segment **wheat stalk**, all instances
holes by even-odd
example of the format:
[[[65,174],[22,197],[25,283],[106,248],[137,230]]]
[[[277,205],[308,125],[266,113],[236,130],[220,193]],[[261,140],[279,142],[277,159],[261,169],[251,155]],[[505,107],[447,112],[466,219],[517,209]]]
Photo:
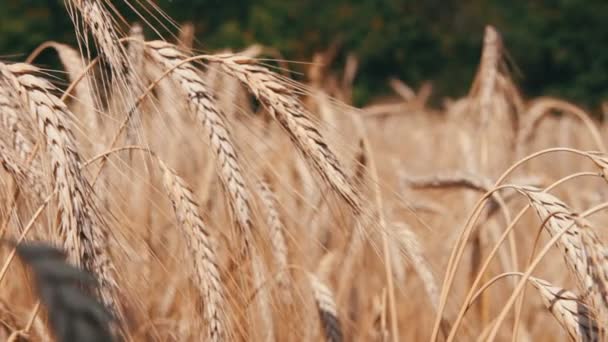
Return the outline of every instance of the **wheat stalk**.
[[[24,165],[14,156],[11,149],[0,139],[0,162],[5,170],[11,174],[16,181],[22,191],[32,192],[38,200],[42,200],[45,196],[46,191],[46,187],[43,181],[43,175],[41,171],[35,167]]]
[[[534,100],[529,107],[525,116],[527,119],[523,122],[517,137],[517,145],[518,149],[517,156],[523,158],[525,146],[531,141],[534,136],[536,129],[547,115],[555,111],[564,112],[562,113],[571,115],[583,123],[590,134],[597,148],[602,152],[606,153],[606,148],[600,133],[595,123],[585,111],[579,107],[562,100],[548,97],[543,97]]]

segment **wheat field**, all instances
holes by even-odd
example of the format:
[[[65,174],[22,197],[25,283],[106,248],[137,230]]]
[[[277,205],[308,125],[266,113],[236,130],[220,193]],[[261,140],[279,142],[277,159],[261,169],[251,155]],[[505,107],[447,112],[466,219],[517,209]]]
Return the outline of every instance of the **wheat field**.
[[[352,91],[357,72],[357,58],[349,55],[343,70],[335,71],[328,53],[318,52],[297,82],[288,71],[289,66],[272,47],[254,45],[243,51],[198,52],[191,26],[176,27],[176,37],[150,34],[150,27],[124,23],[107,0],[66,0],[66,15],[71,16],[79,46],[47,41],[23,60],[0,61],[0,158],[1,162],[0,239],[13,242],[0,247],[0,340],[67,341],[65,329],[84,329],[103,321],[92,307],[95,298],[112,314],[111,329],[116,341],[601,341],[608,321],[608,254],[605,245],[607,163],[607,122],[566,101],[551,97],[529,98],[519,92],[505,60],[506,43],[492,26],[486,27],[477,73],[465,98],[445,99],[441,107],[428,104],[433,88],[428,84],[415,91],[399,79],[390,80],[391,95],[357,108],[352,105]],[[13,243],[42,241],[64,250],[70,263],[95,275],[97,286],[78,300],[66,295],[70,320],[59,322],[57,306],[49,305],[37,264]],[[36,65],[38,56],[49,49],[64,68],[52,71]],[[69,277],[57,261],[52,277]]]

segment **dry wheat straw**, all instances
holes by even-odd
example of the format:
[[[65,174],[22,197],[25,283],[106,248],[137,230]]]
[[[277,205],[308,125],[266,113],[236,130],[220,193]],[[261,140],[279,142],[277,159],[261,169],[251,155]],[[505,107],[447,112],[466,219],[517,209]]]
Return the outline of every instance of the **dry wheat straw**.
[[[0,300],[0,336],[3,340],[7,340],[10,335],[17,330],[17,320],[14,314],[9,310],[8,305],[4,301]]]
[[[30,190],[39,200],[45,197],[46,189],[43,179],[42,170],[39,159],[35,157],[34,153],[35,149],[33,144],[34,134],[32,130],[34,124],[28,119],[28,115],[21,115],[23,111],[15,94],[11,93],[9,90],[10,85],[4,80],[0,80],[0,128],[3,132],[0,137],[1,150],[0,152],[3,166],[7,172],[12,174],[24,190]]]
[[[182,230],[195,266],[197,280],[196,284],[203,298],[208,329],[208,336],[211,341],[221,341],[225,339],[227,324],[226,324],[224,291],[221,281],[213,239],[209,234],[205,225],[199,213],[199,208],[192,193],[181,178],[171,169],[159,159],[159,164],[163,174],[163,182],[176,214],[179,226]]]
[[[250,197],[245,185],[245,181],[238,161],[236,149],[231,138],[222,113],[215,103],[213,96],[209,91],[205,83],[199,75],[198,71],[189,63],[180,64],[187,57],[170,44],[162,41],[147,42],[147,52],[155,62],[167,69],[175,67],[171,75],[174,80],[179,83],[183,91],[187,95],[189,104],[209,136],[212,149],[218,161],[219,175],[231,199],[231,205],[242,233],[245,248],[249,249],[251,229],[251,222],[249,198]]]
[[[39,130],[44,134],[51,161],[52,176],[58,192],[59,202],[60,231],[65,240],[64,244],[72,261],[78,265],[82,264],[89,270],[95,271],[100,281],[100,292],[104,303],[119,314],[113,266],[108,254],[105,232],[95,214],[95,209],[89,199],[92,194],[92,190],[80,171],[80,156],[69,127],[69,119],[72,115],[63,102],[53,95],[54,88],[49,82],[36,76],[37,68],[27,64],[18,64],[8,65],[0,64],[0,75],[10,83],[14,91],[20,94],[23,107],[28,108],[30,113],[37,122]]]

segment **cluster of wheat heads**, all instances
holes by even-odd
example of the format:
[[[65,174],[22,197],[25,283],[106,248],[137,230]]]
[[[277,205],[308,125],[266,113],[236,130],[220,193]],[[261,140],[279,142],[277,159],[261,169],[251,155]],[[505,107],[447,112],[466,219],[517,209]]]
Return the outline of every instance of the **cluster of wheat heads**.
[[[417,92],[400,80],[390,80],[397,97],[354,108],[349,104],[358,64],[355,56],[348,56],[343,73],[329,67],[337,54],[333,50],[316,53],[305,84],[292,81],[277,51],[257,45],[240,53],[200,54],[194,50],[191,29],[187,25],[177,41],[162,38],[156,29],[166,16],[152,3],[143,2],[146,26],[125,24],[109,1],[71,0],[66,2],[80,46],[46,41],[23,62],[0,63],[0,157],[2,172],[0,237],[15,240],[45,240],[63,247],[72,264],[88,269],[99,282],[92,291],[116,318],[116,332],[127,341],[250,340],[278,341],[506,340],[603,340],[608,319],[608,271],[602,226],[607,222],[604,190],[608,165],[604,144],[608,129],[581,108],[554,97],[526,100],[518,91],[504,58],[506,44],[494,28],[486,28],[479,69],[466,98],[446,99],[443,109],[427,105],[433,87],[426,83]],[[24,290],[28,275],[13,260],[16,250],[4,247],[0,272],[0,335],[36,340],[62,339],[54,327],[53,308],[38,311],[36,292]],[[54,52],[65,73],[35,67],[37,56]]]

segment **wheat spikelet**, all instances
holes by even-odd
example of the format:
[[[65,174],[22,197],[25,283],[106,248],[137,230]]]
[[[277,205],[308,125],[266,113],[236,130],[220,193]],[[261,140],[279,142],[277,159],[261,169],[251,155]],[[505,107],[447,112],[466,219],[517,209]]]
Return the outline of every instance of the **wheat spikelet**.
[[[538,291],[544,304],[570,336],[572,340],[589,342],[592,341],[599,341],[599,330],[591,314],[587,309],[585,305],[581,303],[575,294],[567,290],[556,287],[544,280],[530,276],[529,281]]]
[[[608,288],[608,262],[606,258],[605,248],[599,238],[589,224],[570,210],[567,205],[552,195],[532,187],[517,187],[517,189],[529,199],[532,206],[536,211],[541,220],[548,220],[545,226],[551,236],[568,228],[556,245],[561,249],[567,265],[575,276],[583,300],[588,301],[596,314],[599,322],[608,322]]]
[[[343,340],[343,337],[340,322],[337,313],[337,309],[332,292],[326,285],[322,283],[318,277],[311,273],[308,273],[308,280],[310,285],[316,302],[320,320],[322,325],[326,340],[329,342],[339,342]]]
[[[22,109],[16,97],[16,95],[9,91],[10,84],[5,87],[0,85],[0,123],[3,129],[10,141],[7,141],[9,147],[17,152],[18,157],[23,161],[27,160],[33,152],[34,146],[34,135],[32,131],[32,124],[27,118],[20,115]],[[39,168],[39,166],[35,165],[33,166]],[[2,138],[6,139],[4,135]]]
[[[363,210],[360,195],[354,188],[344,173],[338,160],[325,141],[317,126],[311,119],[299,101],[293,89],[276,75],[264,67],[255,64],[251,58],[235,55],[225,55],[221,56],[209,56],[209,60],[219,63],[226,72],[238,78],[267,108],[271,114],[287,132],[295,145],[312,165],[331,186],[347,203],[356,214],[360,214]]]
[[[21,115],[23,112],[18,100],[9,90],[8,84],[4,80],[0,80],[0,129],[5,133],[0,136],[0,157],[3,166],[19,183],[22,189],[32,192],[38,199],[42,199],[45,195],[46,189],[43,179],[40,160],[34,156],[32,124],[27,116]]]
[[[195,265],[198,287],[203,299],[205,308],[205,317],[207,321],[209,340],[214,341],[221,341],[225,339],[226,329],[226,318],[223,307],[225,304],[223,287],[221,281],[213,240],[209,234],[202,219],[198,213],[199,209],[192,193],[181,178],[163,162],[159,160],[159,164],[163,174],[163,182],[174,208],[179,225],[182,230],[190,250],[190,254]]]
[[[181,86],[183,92],[187,94],[190,105],[209,136],[210,143],[218,161],[219,174],[222,181],[229,194],[236,219],[241,230],[245,248],[248,249],[250,244],[251,224],[249,194],[245,186],[245,181],[238,162],[236,149],[233,144],[225,124],[222,112],[215,104],[214,98],[199,75],[196,69],[189,63],[180,64],[186,57],[172,45],[161,41],[147,42],[147,52],[155,62],[167,68],[175,67],[171,74],[172,78]]]
[[[272,256],[278,270],[278,284],[283,294],[283,298],[287,301],[289,301],[290,295],[290,283],[288,270],[288,251],[283,232],[284,228],[283,222],[281,220],[277,206],[277,200],[270,186],[265,181],[261,180],[258,183],[258,190],[260,194],[260,197],[267,211],[267,224],[270,231],[270,239],[272,246]]]
[[[40,170],[30,166],[26,166],[19,162],[17,158],[13,154],[10,148],[7,147],[4,142],[0,138],[0,162],[5,170],[11,174],[17,182],[22,191],[32,192],[38,200],[42,200],[45,196],[46,192],[46,187],[42,180],[43,176]]]
[[[100,284],[100,290],[104,303],[119,313],[115,295],[116,283],[113,272],[113,266],[106,249],[106,237],[101,227],[95,218],[94,209],[89,199],[92,191],[86,180],[80,172],[80,156],[73,139],[68,122],[71,115],[65,104],[52,94],[53,88],[51,84],[44,80],[35,76],[37,69],[31,65],[23,64],[5,65],[0,63],[0,72],[2,77],[9,82],[15,91],[22,95],[23,107],[28,108],[30,113],[37,122],[39,130],[44,134],[51,161],[52,177],[58,192],[59,204],[60,231],[65,240],[64,244],[73,263],[78,265],[83,264],[88,270],[94,270],[99,274]]]

